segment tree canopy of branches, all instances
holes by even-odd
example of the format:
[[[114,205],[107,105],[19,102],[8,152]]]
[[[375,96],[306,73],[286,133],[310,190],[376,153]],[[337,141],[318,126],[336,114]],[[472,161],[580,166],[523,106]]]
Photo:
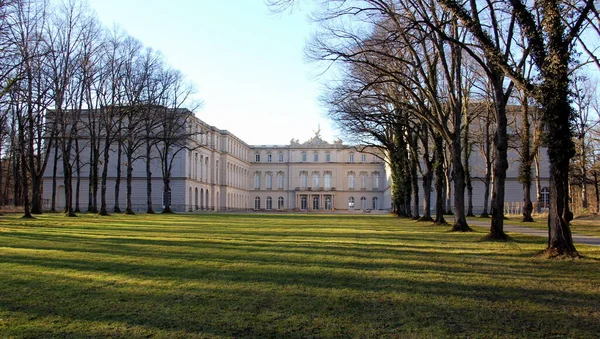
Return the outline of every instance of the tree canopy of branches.
[[[193,100],[194,88],[179,71],[171,68],[158,52],[147,48],[118,28],[111,30],[102,27],[84,0],[0,0],[0,111],[0,168],[12,168],[14,187],[12,194],[16,205],[24,205],[25,218],[42,212],[41,186],[47,163],[54,162],[52,170],[55,182],[60,167],[64,181],[66,215],[74,216],[78,206],[81,177],[80,169],[86,164],[89,169],[89,200],[88,211],[107,215],[107,186],[110,157],[117,153],[117,177],[120,178],[121,155],[126,159],[127,196],[126,213],[132,213],[131,184],[134,163],[143,157],[148,167],[157,157],[151,150],[165,139],[157,131],[167,125],[166,118],[160,111],[176,111],[185,105],[190,108],[186,115],[190,117],[198,106]],[[170,156],[186,148],[197,147],[194,136],[181,127],[169,129],[169,140],[178,140],[170,145],[167,152]],[[53,182],[52,201],[54,206],[57,185]],[[117,202],[120,182],[116,179],[115,198]],[[100,181],[101,202],[98,209],[97,196]],[[8,194],[0,191],[2,204]],[[80,154],[85,148],[90,154]],[[0,169],[0,184],[4,176]],[[170,168],[162,175],[168,177]]]
[[[461,147],[468,147],[468,140],[461,146],[462,116],[472,93],[468,90],[465,66],[471,59],[480,69],[492,87],[491,101],[495,108],[494,156],[492,210],[492,219],[489,237],[493,239],[506,239],[503,229],[503,208],[508,146],[506,106],[515,85],[540,108],[544,135],[543,144],[547,149],[550,163],[550,205],[548,219],[549,232],[546,253],[550,256],[577,256],[568,222],[574,217],[569,209],[569,163],[575,154],[573,135],[575,113],[570,103],[570,85],[573,79],[572,70],[590,62],[600,67],[594,41],[598,41],[600,17],[594,0],[527,2],[512,0],[506,2],[433,0],[359,0],[353,1],[335,0],[321,3],[313,17],[322,24],[323,29],[309,48],[309,54],[317,55],[316,59],[335,63],[368,65],[373,75],[371,85],[387,82],[395,82],[396,89],[409,98],[404,103],[414,108],[411,112],[432,126],[450,147],[454,186],[455,230],[467,230],[464,214],[464,169],[460,159]],[[299,0],[272,0],[267,2],[275,11],[283,11],[297,4]],[[526,65],[531,65],[531,70],[525,72]]]

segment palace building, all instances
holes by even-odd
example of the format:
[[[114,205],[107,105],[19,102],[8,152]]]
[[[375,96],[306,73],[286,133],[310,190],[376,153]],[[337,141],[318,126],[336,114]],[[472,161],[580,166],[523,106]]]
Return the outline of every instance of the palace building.
[[[345,145],[339,140],[332,143],[322,140],[318,130],[310,140],[303,143],[293,139],[289,145],[259,146],[249,145],[226,130],[221,130],[194,117],[191,129],[201,132],[195,137],[202,147],[190,150],[183,150],[176,155],[172,169],[170,185],[170,206],[175,211],[187,211],[210,210],[220,211],[243,210],[280,211],[389,210],[389,188],[384,162],[367,149],[360,151],[355,147]],[[132,198],[134,211],[145,211],[147,207],[147,194],[146,165],[143,159],[138,159],[133,162]],[[164,207],[163,187],[158,160],[152,160],[152,193],[153,209],[160,210]],[[89,169],[86,146],[82,144],[79,206],[84,209],[88,204],[88,184]],[[111,209],[115,204],[117,157],[115,147],[111,148],[107,188],[107,206]],[[52,162],[47,166],[44,178],[44,202],[47,206],[51,198],[53,181]],[[64,189],[61,166],[59,164],[56,179],[56,209],[64,207]],[[125,206],[125,158],[121,158],[119,207]]]
[[[226,130],[221,130],[204,122],[191,114],[190,130],[198,131],[195,141],[203,146],[196,149],[179,151],[174,159],[171,174],[169,201],[165,202],[159,160],[151,160],[153,209],[159,212],[167,202],[175,212],[185,212],[205,210],[220,211],[250,210],[263,211],[296,211],[317,212],[346,211],[389,211],[391,205],[389,172],[384,161],[376,155],[378,150],[346,145],[340,140],[329,143],[321,138],[319,131],[310,139],[304,142],[292,139],[288,145],[249,145]],[[134,211],[147,211],[147,195],[146,164],[144,158],[137,158],[133,163],[132,198]],[[483,182],[485,165],[481,155],[474,150],[470,161],[473,189],[473,210],[475,214],[482,211],[485,191]],[[509,209],[523,201],[523,189],[517,178],[519,164],[517,153],[512,150],[509,154],[509,168],[507,174],[505,200]],[[55,182],[53,178],[53,165],[52,160],[46,168],[43,191],[43,202],[47,208],[51,199],[53,182],[56,183],[56,208],[60,209],[65,206],[62,167],[58,165]],[[80,183],[79,206],[84,211],[88,205],[89,152],[84,143],[80,148]],[[115,204],[115,195],[117,184],[117,154],[116,145],[111,147],[106,195],[109,211]],[[540,174],[542,204],[547,204],[549,195],[547,160],[542,151]],[[118,205],[124,209],[126,196],[125,158],[121,158]],[[435,208],[434,192],[428,192],[432,195],[431,208]],[[535,202],[536,188],[534,184],[532,198]],[[77,173],[73,173],[73,181],[77,180]],[[425,193],[420,186],[420,198]],[[422,207],[422,197],[419,202]]]

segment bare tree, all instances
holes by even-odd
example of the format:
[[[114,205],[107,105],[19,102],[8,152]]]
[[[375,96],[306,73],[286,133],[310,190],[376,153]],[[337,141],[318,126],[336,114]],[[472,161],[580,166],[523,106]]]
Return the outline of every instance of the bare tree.
[[[573,87],[574,103],[576,110],[574,126],[575,128],[575,147],[576,155],[573,159],[572,165],[573,169],[571,176],[573,183],[580,186],[581,202],[581,208],[588,209],[587,187],[588,181],[588,170],[590,166],[591,141],[588,137],[599,121],[598,112],[593,109],[596,108],[593,102],[598,100],[597,83],[584,75],[576,76],[572,84]]]
[[[156,140],[155,147],[158,153],[161,164],[162,177],[163,181],[163,202],[164,208],[162,213],[172,213],[171,202],[171,190],[170,185],[172,169],[174,161],[181,152],[187,150],[193,150],[203,146],[197,140],[197,136],[199,132],[192,129],[194,119],[193,110],[201,105],[201,103],[195,103],[191,101],[191,96],[195,93],[195,89],[190,83],[186,82],[182,74],[178,71],[165,68],[159,81],[161,81],[166,89],[162,98],[161,97],[162,108],[157,110],[157,118],[159,122],[160,128],[156,136]],[[192,109],[182,108],[184,104],[189,104]]]

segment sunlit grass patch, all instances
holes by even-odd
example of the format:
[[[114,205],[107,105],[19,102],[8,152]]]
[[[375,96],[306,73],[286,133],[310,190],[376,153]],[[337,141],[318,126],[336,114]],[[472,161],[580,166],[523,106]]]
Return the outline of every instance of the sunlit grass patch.
[[[190,214],[186,215],[146,215],[101,217],[90,215],[67,219],[57,215],[42,215],[36,220],[23,220],[15,216],[0,216],[0,337],[391,337],[596,337],[600,331],[600,250],[596,247],[577,246],[586,258],[573,261],[542,260],[534,255],[544,247],[545,238],[517,236],[510,243],[480,242],[485,229],[465,234],[448,232],[448,228],[385,216],[341,215],[243,214]]]

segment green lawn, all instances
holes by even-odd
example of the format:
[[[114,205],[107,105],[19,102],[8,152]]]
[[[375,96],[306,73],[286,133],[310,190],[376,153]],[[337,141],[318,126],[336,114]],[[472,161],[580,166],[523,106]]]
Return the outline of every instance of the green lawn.
[[[378,337],[437,338],[441,337],[596,338],[600,336],[600,247],[577,245],[586,258],[571,261],[539,259],[535,254],[544,248],[545,238],[515,236],[514,242],[496,243],[479,241],[487,230],[465,234],[449,233],[448,228],[382,216],[348,215],[258,215],[203,214],[199,215],[154,215],[64,218],[60,215],[43,215],[37,220],[23,220],[11,215],[0,217],[0,337],[33,338],[68,337],[287,337]]]

